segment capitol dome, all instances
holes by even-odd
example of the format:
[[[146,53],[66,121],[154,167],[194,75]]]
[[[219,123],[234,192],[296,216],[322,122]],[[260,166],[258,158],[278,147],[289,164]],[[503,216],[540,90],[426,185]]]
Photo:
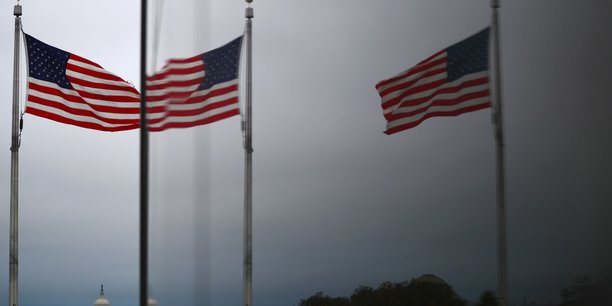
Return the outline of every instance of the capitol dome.
[[[99,296],[96,300],[94,304],[94,306],[110,306],[110,302],[106,298],[104,295],[104,292],[103,285],[101,285],[100,295]]]
[[[413,281],[416,281],[414,282],[427,283],[444,284],[446,285],[447,283],[443,280],[437,276],[433,274],[424,274]]]
[[[156,299],[152,298],[154,297],[149,297],[147,301],[147,305],[150,306],[157,306],[157,302]]]

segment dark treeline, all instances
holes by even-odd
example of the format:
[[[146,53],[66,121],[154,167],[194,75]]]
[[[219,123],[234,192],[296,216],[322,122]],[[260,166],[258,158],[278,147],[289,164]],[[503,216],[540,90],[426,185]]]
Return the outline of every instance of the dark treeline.
[[[349,297],[331,297],[321,292],[302,300],[297,306],[381,306],[379,305],[391,306],[466,306],[467,302],[456,294],[450,285],[442,282],[434,282],[420,281],[413,279],[412,281],[396,283],[388,282],[383,282],[376,289],[366,286],[361,286],[354,290],[353,294]]]
[[[450,285],[434,276],[434,281],[431,281],[431,276],[426,280],[422,277],[408,281],[398,283],[386,282],[381,283],[376,289],[366,286],[359,286],[350,297],[332,297],[321,292],[315,294],[301,301],[297,306],[469,306],[468,302],[456,294]],[[547,305],[570,306],[612,306],[612,272],[608,270],[598,277],[582,276],[577,278],[573,284],[560,290],[561,303],[557,304],[538,304],[531,302],[529,306]],[[481,295],[479,299],[473,306],[498,306],[497,299],[494,292],[486,289]]]

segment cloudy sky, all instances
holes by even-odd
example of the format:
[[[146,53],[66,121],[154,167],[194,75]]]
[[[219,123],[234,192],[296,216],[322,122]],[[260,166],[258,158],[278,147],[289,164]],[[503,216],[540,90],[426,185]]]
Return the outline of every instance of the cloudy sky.
[[[320,290],[334,296],[349,296],[358,285],[376,286],[384,281],[400,282],[431,272],[446,280],[459,295],[473,302],[484,289],[496,289],[495,161],[490,109],[451,118],[432,118],[416,128],[390,136],[382,134],[385,126],[374,85],[380,80],[400,72],[437,51],[486,27],[490,18],[489,0],[396,0],[320,1],[254,0],[254,305],[292,305]],[[506,139],[509,302],[558,302],[560,289],[571,284],[575,276],[600,273],[611,266],[612,160],[612,104],[606,90],[612,82],[612,38],[610,34],[612,5],[609,1],[501,1],[504,124]],[[114,306],[137,305],[138,277],[138,131],[111,133],[86,130],[26,115],[20,154],[20,304],[73,306],[94,304],[101,282]],[[151,135],[151,288],[160,305],[240,305],[242,298],[243,149],[238,116],[212,125]],[[122,1],[61,1],[24,0],[23,30],[38,39],[94,61],[135,84],[139,84],[139,3]],[[150,72],[168,58],[194,55],[228,42],[243,32],[245,2],[237,0],[179,1],[151,1],[160,14],[159,46],[156,60],[150,60]],[[0,113],[6,115],[0,126],[0,163],[5,175],[0,177],[0,233],[0,262],[8,263],[11,80],[14,0],[2,4],[2,73]],[[0,300],[8,298],[8,265],[0,265]]]

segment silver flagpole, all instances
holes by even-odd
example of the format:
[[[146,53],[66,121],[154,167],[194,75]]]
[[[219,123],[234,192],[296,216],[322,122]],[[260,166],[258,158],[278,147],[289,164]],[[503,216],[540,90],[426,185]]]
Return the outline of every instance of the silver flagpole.
[[[249,5],[245,10],[246,26],[245,34],[246,50],[246,87],[245,110],[243,126],[245,158],[244,181],[244,263],[243,269],[244,277],[244,306],[252,306],[252,154],[253,150],[252,145],[252,18],[254,17],[253,8],[249,6],[253,0],[245,0]]]
[[[500,48],[500,40],[498,14],[499,0],[491,0],[491,6],[492,12],[491,21],[492,25],[491,29],[493,63],[493,120],[495,132],[496,148],[496,173],[497,177],[496,182],[497,191],[496,195],[497,207],[497,225],[498,239],[497,243],[498,263],[498,294],[499,306],[507,306],[507,288],[506,233],[505,200],[504,141],[503,135],[502,112],[501,83]]]
[[[19,116],[19,94],[20,46],[21,24],[22,7],[18,3],[14,7],[15,24],[14,51],[13,95],[12,120],[11,159],[10,208],[10,241],[9,274],[9,306],[18,306],[18,167],[20,139],[19,130],[20,125]]]
[[[148,234],[149,226],[149,148],[148,121],[146,99],[147,101],[146,78],[147,54],[147,17],[148,11],[147,4],[147,0],[141,0],[141,21],[140,44],[140,89],[141,93],[140,102],[140,165],[140,200],[139,206],[140,210],[139,217],[139,258],[139,306],[147,306],[148,296],[148,264],[149,260],[148,253],[149,238]]]

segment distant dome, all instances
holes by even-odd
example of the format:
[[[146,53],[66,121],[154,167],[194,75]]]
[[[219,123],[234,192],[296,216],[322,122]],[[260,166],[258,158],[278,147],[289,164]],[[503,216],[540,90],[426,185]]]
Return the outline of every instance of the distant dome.
[[[94,306],[110,306],[110,302],[108,301],[104,295],[104,292],[103,285],[101,285],[100,295],[99,296],[96,300],[94,304]]]
[[[413,281],[417,282],[430,283],[443,284],[447,284],[445,281],[438,277],[433,274],[424,274]]]
[[[110,305],[110,303],[106,298],[102,297],[98,298],[95,302],[95,306]]]
[[[153,297],[149,297],[147,301],[147,305],[150,306],[157,306],[157,302]]]

